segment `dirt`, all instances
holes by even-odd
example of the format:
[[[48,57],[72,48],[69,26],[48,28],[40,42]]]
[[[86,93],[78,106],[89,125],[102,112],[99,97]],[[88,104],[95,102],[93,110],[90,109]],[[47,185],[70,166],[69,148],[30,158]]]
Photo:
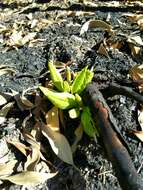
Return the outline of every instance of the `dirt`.
[[[111,19],[110,20],[111,25],[118,28],[118,33],[122,33],[128,35],[135,31],[135,30],[131,23],[123,17],[123,13],[134,13],[134,9],[132,7],[129,9],[123,7],[113,9],[109,7],[106,8],[102,6],[95,8],[78,4],[65,7],[62,2],[58,2],[57,6],[51,4],[46,10],[41,8],[45,3],[41,4],[37,4],[37,8],[18,7],[14,4],[10,5],[3,3],[0,4],[0,12],[15,10],[20,10],[20,8],[26,8],[19,13],[8,16],[0,22],[0,23],[10,27],[16,20],[27,20],[26,16],[32,12],[33,19],[41,18],[46,19],[56,18],[58,14],[64,13],[69,10],[73,10],[75,11],[83,9],[92,12],[92,15],[85,16],[64,16],[60,18],[65,20],[60,23],[52,24],[37,32],[38,38],[45,40],[35,43],[31,48],[27,44],[17,49],[11,48],[6,52],[6,46],[0,43],[0,65],[2,64],[10,66],[16,71],[16,75],[6,75],[0,76],[0,92],[8,92],[12,89],[20,93],[29,88],[37,87],[46,80],[47,63],[50,58],[64,63],[71,62],[71,68],[75,71],[79,70],[87,65],[91,68],[95,69],[95,74],[94,79],[99,86],[103,86],[113,81],[127,79],[129,70],[133,66],[140,63],[141,59],[141,56],[137,58],[132,57],[129,47],[120,51],[116,51],[111,49],[108,53],[109,57],[97,53],[99,45],[104,38],[108,35],[106,31],[100,29],[90,30],[82,36],[79,35],[81,27],[85,22],[91,19],[97,19],[105,21],[110,12]],[[84,134],[82,141],[80,142],[74,155],[74,160],[75,164],[80,171],[79,172],[74,168],[62,162],[56,157],[52,155],[54,165],[55,165],[59,172],[57,176],[51,179],[46,182],[35,187],[24,187],[12,184],[7,182],[1,185],[2,190],[22,189],[32,190],[36,189],[63,190],[82,190],[80,189],[93,190],[95,189],[100,190],[112,190],[121,189],[112,169],[112,165],[107,159],[102,144],[91,139]],[[107,100],[121,132],[128,143],[131,151],[131,156],[136,168],[141,176],[143,177],[143,170],[142,166],[143,158],[142,145],[139,141],[128,134],[128,129],[137,129],[139,126],[136,116],[136,110],[137,102],[126,97],[122,96],[116,96]],[[8,115],[6,120],[0,129],[0,147],[8,147],[5,143],[5,139],[15,139],[20,137],[21,126],[24,119],[29,113],[29,110],[21,111],[16,104]],[[20,162],[23,157],[17,153],[19,152],[15,150],[9,153],[9,158],[16,157]],[[116,37],[121,40],[123,36],[117,35]],[[70,142],[70,136],[66,135]],[[74,128],[76,124],[77,123],[73,123]],[[29,125],[33,125],[32,121]],[[1,154],[3,156],[3,150]]]

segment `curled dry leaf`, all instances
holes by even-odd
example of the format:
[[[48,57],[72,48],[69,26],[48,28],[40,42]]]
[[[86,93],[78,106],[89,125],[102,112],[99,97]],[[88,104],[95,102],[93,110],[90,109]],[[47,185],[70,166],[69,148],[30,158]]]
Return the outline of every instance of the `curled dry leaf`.
[[[36,33],[34,32],[26,34],[25,35],[24,31],[18,31],[15,29],[13,29],[12,32],[11,37],[10,35],[8,42],[7,40],[7,45],[11,47],[19,47],[24,45],[34,39],[36,35]]]
[[[97,52],[100,54],[105,56],[109,58],[109,56],[108,52],[106,48],[103,44],[104,43],[101,43]]]
[[[6,93],[0,92],[0,106],[1,106],[7,103],[12,97],[12,95],[8,93]]]
[[[24,96],[22,96],[20,97],[21,101],[24,105],[25,106],[30,109],[32,109],[34,107],[33,103],[32,103]]]
[[[54,106],[53,108],[48,111],[45,117],[46,117],[46,119],[47,127],[48,127],[54,131],[60,132],[58,131],[60,131],[59,126],[59,119],[58,108]]]
[[[143,46],[143,42],[141,37],[139,36],[129,36],[127,40],[128,42],[133,44],[137,46]]]
[[[131,14],[125,14],[122,16],[127,16],[130,21],[134,23],[137,23],[141,30],[143,30],[143,14],[133,14],[129,13]]]
[[[15,175],[9,176],[0,176],[0,179],[3,180],[7,180],[15,184],[20,185],[37,185],[44,182],[49,179],[55,176],[58,173],[44,173],[40,172],[28,171],[24,171],[26,172],[22,172]]]
[[[29,171],[33,171],[35,170],[38,163],[40,159],[41,155],[40,149],[39,136],[39,123],[37,122],[34,127],[34,128],[31,132],[31,133],[27,131],[25,130],[27,129],[23,129],[23,136],[26,141],[31,145],[30,149],[29,154],[27,157],[27,160],[24,166],[25,170]]]
[[[36,146],[32,146],[31,149],[31,151],[27,157],[27,160],[24,166],[25,170],[30,171],[34,171],[36,169],[36,165],[37,165],[40,159],[40,149]]]
[[[23,133],[22,133],[24,138],[29,144],[38,148],[39,149],[40,149],[40,145],[32,135],[30,132],[26,131],[26,129],[23,129]]]
[[[40,142],[41,138],[42,133],[41,135],[41,128],[40,130],[41,126],[41,125],[39,121],[37,121],[34,126],[32,130],[31,129],[31,134],[33,138],[34,140],[35,138],[35,141],[39,144],[38,142]]]
[[[21,153],[27,157],[27,151],[31,151],[29,150],[31,149],[22,143],[17,141],[13,141],[7,140],[8,143],[16,147]]]
[[[7,104],[1,108],[0,113],[0,124],[2,124],[6,119],[6,117],[9,111],[13,106],[14,104],[14,102],[11,102]]]
[[[136,65],[130,69],[129,74],[133,81],[137,82],[138,83],[139,82],[139,83],[138,87],[140,92],[142,92],[143,90],[143,82],[140,82],[141,81],[143,81],[143,65]]]
[[[3,104],[7,103],[7,101],[5,97],[1,95],[0,96],[0,106],[5,105]]]
[[[48,139],[52,149],[57,156],[63,161],[69,164],[74,165],[73,160],[71,148],[67,140],[64,136],[65,135],[63,135],[58,132],[54,131],[47,126],[43,124],[42,127],[42,132],[44,136]]]
[[[29,115],[25,117],[22,123],[22,127],[25,129],[27,125],[28,120],[32,117],[32,114],[30,112]]]
[[[143,131],[139,131],[133,130],[132,132],[142,143],[143,141]]]
[[[112,26],[101,20],[89,20],[91,21],[86,21],[88,22],[84,23],[81,29],[80,34],[81,35],[88,31],[88,29],[96,28],[100,28],[108,31],[109,32],[113,33]]]
[[[138,57],[136,56],[140,55],[141,51],[141,48],[136,46],[131,43],[129,43],[129,46],[131,50],[131,53],[133,57]]]
[[[130,47],[132,56],[136,57],[141,54],[141,47],[143,46],[143,42],[141,37],[139,36],[129,36],[128,38],[127,36],[127,40],[129,47]]]
[[[138,109],[138,121],[143,132],[143,105],[139,111]]]
[[[17,93],[14,97],[15,101],[16,100],[18,107],[22,110],[20,111],[28,110],[32,109],[34,106],[26,97],[22,96],[19,96],[21,95]]]
[[[0,69],[0,76],[7,74],[15,74],[17,72],[15,70],[9,67],[4,68]]]
[[[13,173],[15,165],[16,165],[17,161],[18,160],[13,160],[11,161],[10,161],[6,163],[0,164],[0,176],[9,175]]]
[[[21,96],[18,92],[11,89],[13,95],[15,100],[16,100],[18,106],[21,110],[22,111],[32,109],[34,106],[34,104],[27,99],[24,95],[26,92],[25,90],[22,94]],[[27,90],[28,92],[28,89]]]

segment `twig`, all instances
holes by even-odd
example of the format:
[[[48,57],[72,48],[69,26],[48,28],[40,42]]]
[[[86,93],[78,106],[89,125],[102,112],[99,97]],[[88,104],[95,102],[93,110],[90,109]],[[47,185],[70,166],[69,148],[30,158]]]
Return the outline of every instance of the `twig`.
[[[116,95],[123,95],[135,100],[140,103],[143,104],[143,96],[140,94],[136,92],[131,88],[130,87],[122,86],[116,83],[111,83],[104,91],[104,97],[106,98],[110,96],[110,97]]]
[[[114,169],[119,182],[123,190],[139,190],[143,189],[143,182],[142,180],[137,173],[129,154],[127,150],[123,145],[122,141],[121,141],[117,132],[116,131],[116,127],[113,126],[115,122],[110,121],[112,117],[113,120],[113,116],[111,117],[112,113],[111,112],[102,95],[96,87],[94,83],[93,83],[89,85],[88,86],[85,93],[85,97],[86,103],[90,106],[93,116],[94,120],[99,123],[98,124],[100,135],[102,139],[109,159],[112,163]]]

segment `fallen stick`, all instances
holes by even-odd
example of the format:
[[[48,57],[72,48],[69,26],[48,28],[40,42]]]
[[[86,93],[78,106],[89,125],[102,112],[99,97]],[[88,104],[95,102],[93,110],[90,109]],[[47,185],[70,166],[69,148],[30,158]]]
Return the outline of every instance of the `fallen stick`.
[[[85,93],[85,100],[91,109],[93,116],[97,123],[98,120],[98,127],[100,135],[103,141],[103,143],[107,152],[108,157],[110,161],[111,161],[117,177],[121,187],[124,190],[142,190],[143,188],[143,182],[139,175],[137,173],[129,154],[127,150],[123,144],[124,144],[124,142],[123,138],[120,134],[119,130],[116,125],[116,122],[111,112],[102,95],[96,87],[94,83],[93,83],[89,85],[88,86]]]
[[[130,87],[122,86],[116,83],[111,83],[107,89],[105,89],[105,97],[109,97],[110,95],[110,97],[116,95],[124,95],[130,98],[135,100],[140,103],[143,104],[143,96],[140,94],[136,92],[131,88]]]

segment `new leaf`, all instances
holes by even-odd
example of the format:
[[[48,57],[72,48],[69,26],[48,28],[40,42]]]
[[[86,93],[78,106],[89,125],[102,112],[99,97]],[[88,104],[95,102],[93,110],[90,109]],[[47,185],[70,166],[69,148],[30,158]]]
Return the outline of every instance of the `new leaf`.
[[[82,69],[77,75],[73,82],[71,89],[72,94],[76,93],[80,94],[86,87],[88,83],[90,83],[93,77],[93,72],[87,69],[87,67],[86,67]]]
[[[95,124],[92,117],[90,110],[88,107],[84,107],[83,111],[81,115],[81,122],[83,126],[83,128],[86,134],[90,136],[91,137],[95,137],[93,136],[98,135],[97,129],[95,128]]]
[[[75,107],[77,107],[77,103],[75,99],[75,96],[67,92],[56,92],[47,88],[41,86],[39,87],[40,89],[44,94],[53,104],[54,105],[59,108],[62,109],[67,109]]]
[[[48,63],[48,65],[51,77],[52,81],[56,88],[60,91],[64,91],[63,84],[63,80],[61,75],[56,68],[53,63],[54,62],[50,60]]]

